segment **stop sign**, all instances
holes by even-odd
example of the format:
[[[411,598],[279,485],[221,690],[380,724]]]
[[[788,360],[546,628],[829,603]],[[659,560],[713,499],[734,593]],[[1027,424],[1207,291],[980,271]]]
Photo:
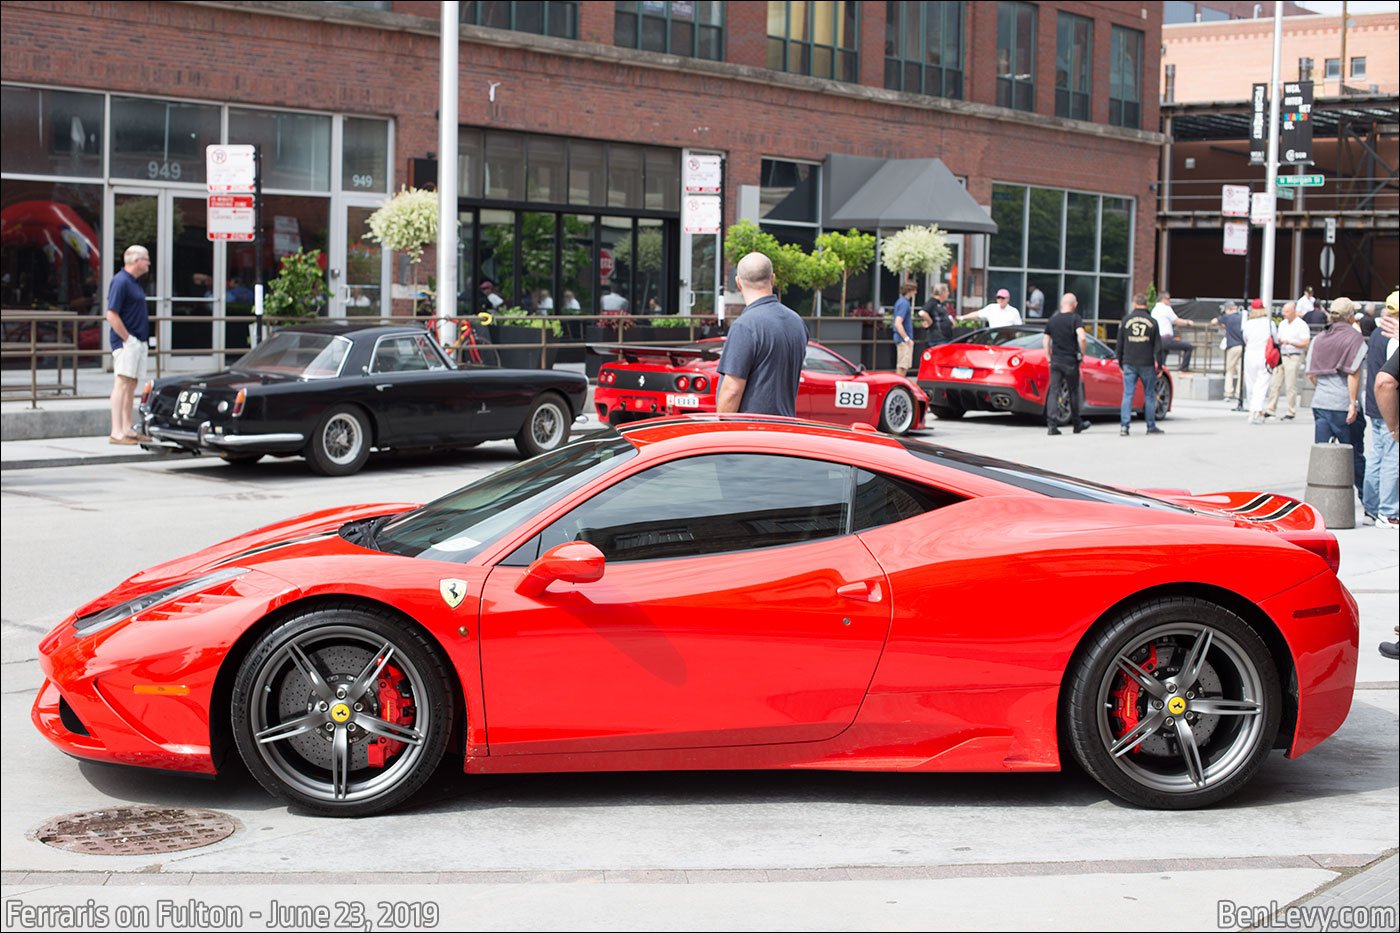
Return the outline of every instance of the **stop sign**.
[[[599,256],[599,263],[600,275],[602,279],[606,279],[610,278],[614,270],[614,258],[611,252],[607,249],[600,249]]]

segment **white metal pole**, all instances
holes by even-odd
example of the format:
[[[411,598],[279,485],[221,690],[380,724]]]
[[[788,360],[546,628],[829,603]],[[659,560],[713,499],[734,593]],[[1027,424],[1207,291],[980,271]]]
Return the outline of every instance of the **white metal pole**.
[[[1270,99],[1270,114],[1265,191],[1275,198],[1277,186],[1280,109],[1281,100],[1280,85],[1280,74],[1283,4],[1275,2],[1274,10],[1273,51],[1269,89]],[[1262,249],[1261,274],[1259,296],[1267,310],[1272,314],[1272,309],[1277,221],[1276,208],[1264,228]]]
[[[439,230],[437,253],[437,279],[436,304],[439,338],[444,346],[450,345],[456,338],[454,319],[457,305],[458,201],[457,155],[458,151],[458,96],[459,4],[455,2],[441,2],[439,142],[438,150]]]

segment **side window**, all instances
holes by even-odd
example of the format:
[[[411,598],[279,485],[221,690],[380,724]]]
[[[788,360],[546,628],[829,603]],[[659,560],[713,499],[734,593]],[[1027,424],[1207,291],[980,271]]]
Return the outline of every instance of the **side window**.
[[[928,486],[859,469],[856,472],[856,484],[853,515],[853,532],[895,523],[964,500],[961,496]]]
[[[809,344],[806,349],[803,368],[810,371],[843,375],[850,375],[854,373],[853,369],[838,357],[822,348],[813,346]]]
[[[1113,357],[1114,353],[1104,344],[1095,338],[1091,336],[1086,339],[1086,347],[1085,354],[1087,357],[1099,359],[1107,359]]]
[[[666,559],[780,546],[846,534],[850,467],[837,463],[774,455],[714,454],[661,464],[613,485],[550,525],[542,534],[539,553],[568,540],[584,540],[596,545],[610,562]]]
[[[414,335],[391,338],[380,341],[375,351],[372,371],[376,373],[401,372],[418,372],[445,368],[445,364],[427,343],[427,336]]]

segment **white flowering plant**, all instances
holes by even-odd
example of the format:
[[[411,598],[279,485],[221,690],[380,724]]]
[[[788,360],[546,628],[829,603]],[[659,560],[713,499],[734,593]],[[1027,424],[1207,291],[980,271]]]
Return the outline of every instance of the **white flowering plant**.
[[[365,238],[378,241],[392,250],[405,253],[413,267],[413,292],[416,313],[418,299],[417,278],[418,265],[422,260],[424,246],[437,241],[439,232],[438,195],[433,191],[406,187],[368,217],[370,231]]]
[[[948,266],[951,261],[951,250],[947,243],[946,236],[935,223],[926,227],[915,225],[906,228],[884,239],[881,248],[881,261],[885,268],[893,274],[906,276],[917,273],[930,274]]]

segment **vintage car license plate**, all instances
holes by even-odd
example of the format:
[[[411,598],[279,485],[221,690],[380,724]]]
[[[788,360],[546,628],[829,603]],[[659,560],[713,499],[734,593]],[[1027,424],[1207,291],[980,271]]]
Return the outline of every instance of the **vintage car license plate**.
[[[666,398],[666,403],[668,408],[698,408],[700,404],[699,396],[694,394],[668,394]]]
[[[176,412],[177,418],[187,419],[193,416],[202,397],[202,392],[198,390],[188,389],[182,391],[177,398]]]
[[[973,374],[972,368],[966,367],[956,367],[952,369],[952,374],[953,378],[962,379],[970,379]]]
[[[837,381],[835,391],[835,407],[842,408],[865,408],[868,404],[868,388],[865,384],[858,382],[845,382]]]

